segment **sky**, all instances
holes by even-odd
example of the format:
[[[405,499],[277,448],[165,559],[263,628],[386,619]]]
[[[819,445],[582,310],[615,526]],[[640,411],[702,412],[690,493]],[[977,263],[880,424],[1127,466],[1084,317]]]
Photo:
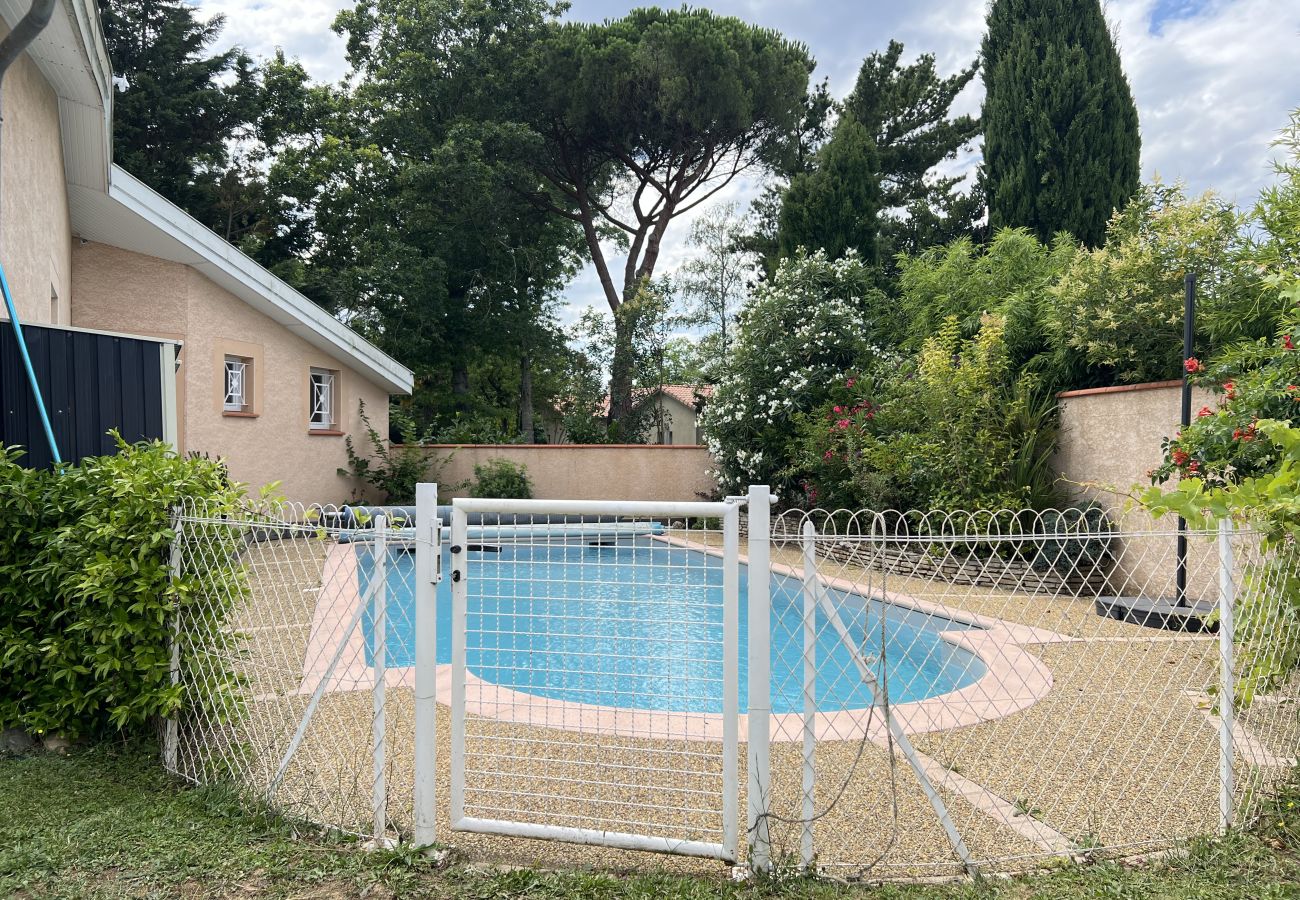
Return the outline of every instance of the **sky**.
[[[1193,194],[1212,189],[1245,206],[1272,180],[1270,143],[1300,101],[1300,0],[1108,0],[1105,6],[1137,104],[1141,126],[1143,176],[1183,181]],[[897,39],[905,44],[905,58],[933,52],[941,75],[952,73],[975,60],[983,32],[986,0],[715,0],[697,4],[774,29],[807,45],[818,64],[813,79],[828,78],[832,94],[841,98],[851,89],[863,57]],[[198,0],[201,11],[227,16],[222,41],[237,44],[255,56],[270,56],[278,48],[299,59],[316,80],[337,80],[347,73],[343,41],[329,29],[337,10],[352,5],[344,0]],[[584,306],[605,304],[591,267],[567,288],[563,319],[570,322]],[[620,16],[636,6],[651,5],[610,0],[573,0],[569,18],[591,22]],[[687,219],[670,226],[658,273],[668,273],[689,256]],[[738,179],[714,201],[747,204],[762,187],[753,179]],[[953,113],[978,113],[983,89],[976,77],[954,104]],[[976,154],[954,163],[956,170],[970,170],[979,158]]]

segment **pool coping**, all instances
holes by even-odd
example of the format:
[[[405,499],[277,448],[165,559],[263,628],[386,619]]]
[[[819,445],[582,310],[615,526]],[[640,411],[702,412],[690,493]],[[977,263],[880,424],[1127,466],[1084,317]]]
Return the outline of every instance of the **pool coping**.
[[[973,653],[985,665],[984,675],[968,686],[930,698],[891,705],[893,717],[909,735],[943,731],[1004,718],[1031,706],[1053,689],[1051,669],[1022,645],[1075,641],[1066,635],[953,609],[904,594],[872,591],[871,598],[973,627],[938,632],[939,639]],[[554,728],[582,733],[665,740],[722,741],[724,716],[720,713],[670,712],[580,703],[524,693],[485,681],[466,672],[466,714],[517,724]],[[352,618],[362,598],[354,544],[334,544],[327,553],[299,684],[294,691],[254,699],[268,699],[315,694],[341,641],[347,645],[324,691],[329,692],[366,690],[375,686],[374,668],[365,662],[365,639],[360,622],[344,636],[337,633]],[[877,707],[814,713],[814,736],[819,740],[869,740],[878,744],[887,740],[887,726]],[[797,742],[803,739],[804,713],[771,713],[769,721],[773,742]],[[653,540],[720,558],[720,549],[670,535],[650,535]],[[437,664],[435,677],[437,701],[450,706],[452,665]],[[385,685],[414,688],[414,666],[387,667]],[[818,575],[827,587],[865,597],[862,587],[846,579]],[[772,562],[773,573],[802,579],[802,569]],[[739,714],[739,740],[746,741],[748,715]]]

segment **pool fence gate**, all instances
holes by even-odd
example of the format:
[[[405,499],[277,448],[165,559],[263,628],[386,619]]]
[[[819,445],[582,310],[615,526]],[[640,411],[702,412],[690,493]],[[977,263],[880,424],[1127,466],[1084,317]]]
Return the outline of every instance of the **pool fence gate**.
[[[178,603],[171,671],[184,699],[183,712],[162,726],[166,768],[192,783],[229,781],[282,813],[380,845],[453,846],[474,858],[554,865],[801,872],[851,879],[896,879],[1032,869],[1056,860],[1138,856],[1251,822],[1270,808],[1273,787],[1294,771],[1300,742],[1300,558],[1295,543],[1227,523],[1189,533],[1180,557],[1172,522],[1102,508],[946,513],[799,510],[777,514],[766,486],[710,503],[463,499],[439,507],[436,485],[420,484],[414,506],[330,507],[251,501],[237,508],[189,504],[176,508],[171,562]]]

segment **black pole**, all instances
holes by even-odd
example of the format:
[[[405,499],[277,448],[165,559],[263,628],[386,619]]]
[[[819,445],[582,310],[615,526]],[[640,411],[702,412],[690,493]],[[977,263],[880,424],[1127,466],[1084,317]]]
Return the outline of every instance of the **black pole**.
[[[1193,341],[1195,306],[1195,275],[1186,273],[1184,282],[1185,292],[1184,315],[1183,356],[1185,362],[1193,356]],[[1186,570],[1187,548],[1186,521],[1180,516],[1177,523],[1178,531],[1176,553],[1176,607],[1186,606]],[[1181,409],[1180,420],[1181,426],[1184,432],[1191,423],[1191,387],[1190,374],[1184,364],[1181,398]]]

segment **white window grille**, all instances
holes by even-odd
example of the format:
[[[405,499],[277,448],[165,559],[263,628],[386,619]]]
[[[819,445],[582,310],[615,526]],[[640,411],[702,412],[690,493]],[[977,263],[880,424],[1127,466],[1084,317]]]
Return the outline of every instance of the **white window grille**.
[[[312,367],[310,373],[311,397],[310,428],[320,430],[332,429],[336,426],[335,407],[337,372]]]
[[[225,356],[225,389],[223,409],[228,412],[243,412],[248,410],[248,384],[252,362],[243,358],[231,356]]]

